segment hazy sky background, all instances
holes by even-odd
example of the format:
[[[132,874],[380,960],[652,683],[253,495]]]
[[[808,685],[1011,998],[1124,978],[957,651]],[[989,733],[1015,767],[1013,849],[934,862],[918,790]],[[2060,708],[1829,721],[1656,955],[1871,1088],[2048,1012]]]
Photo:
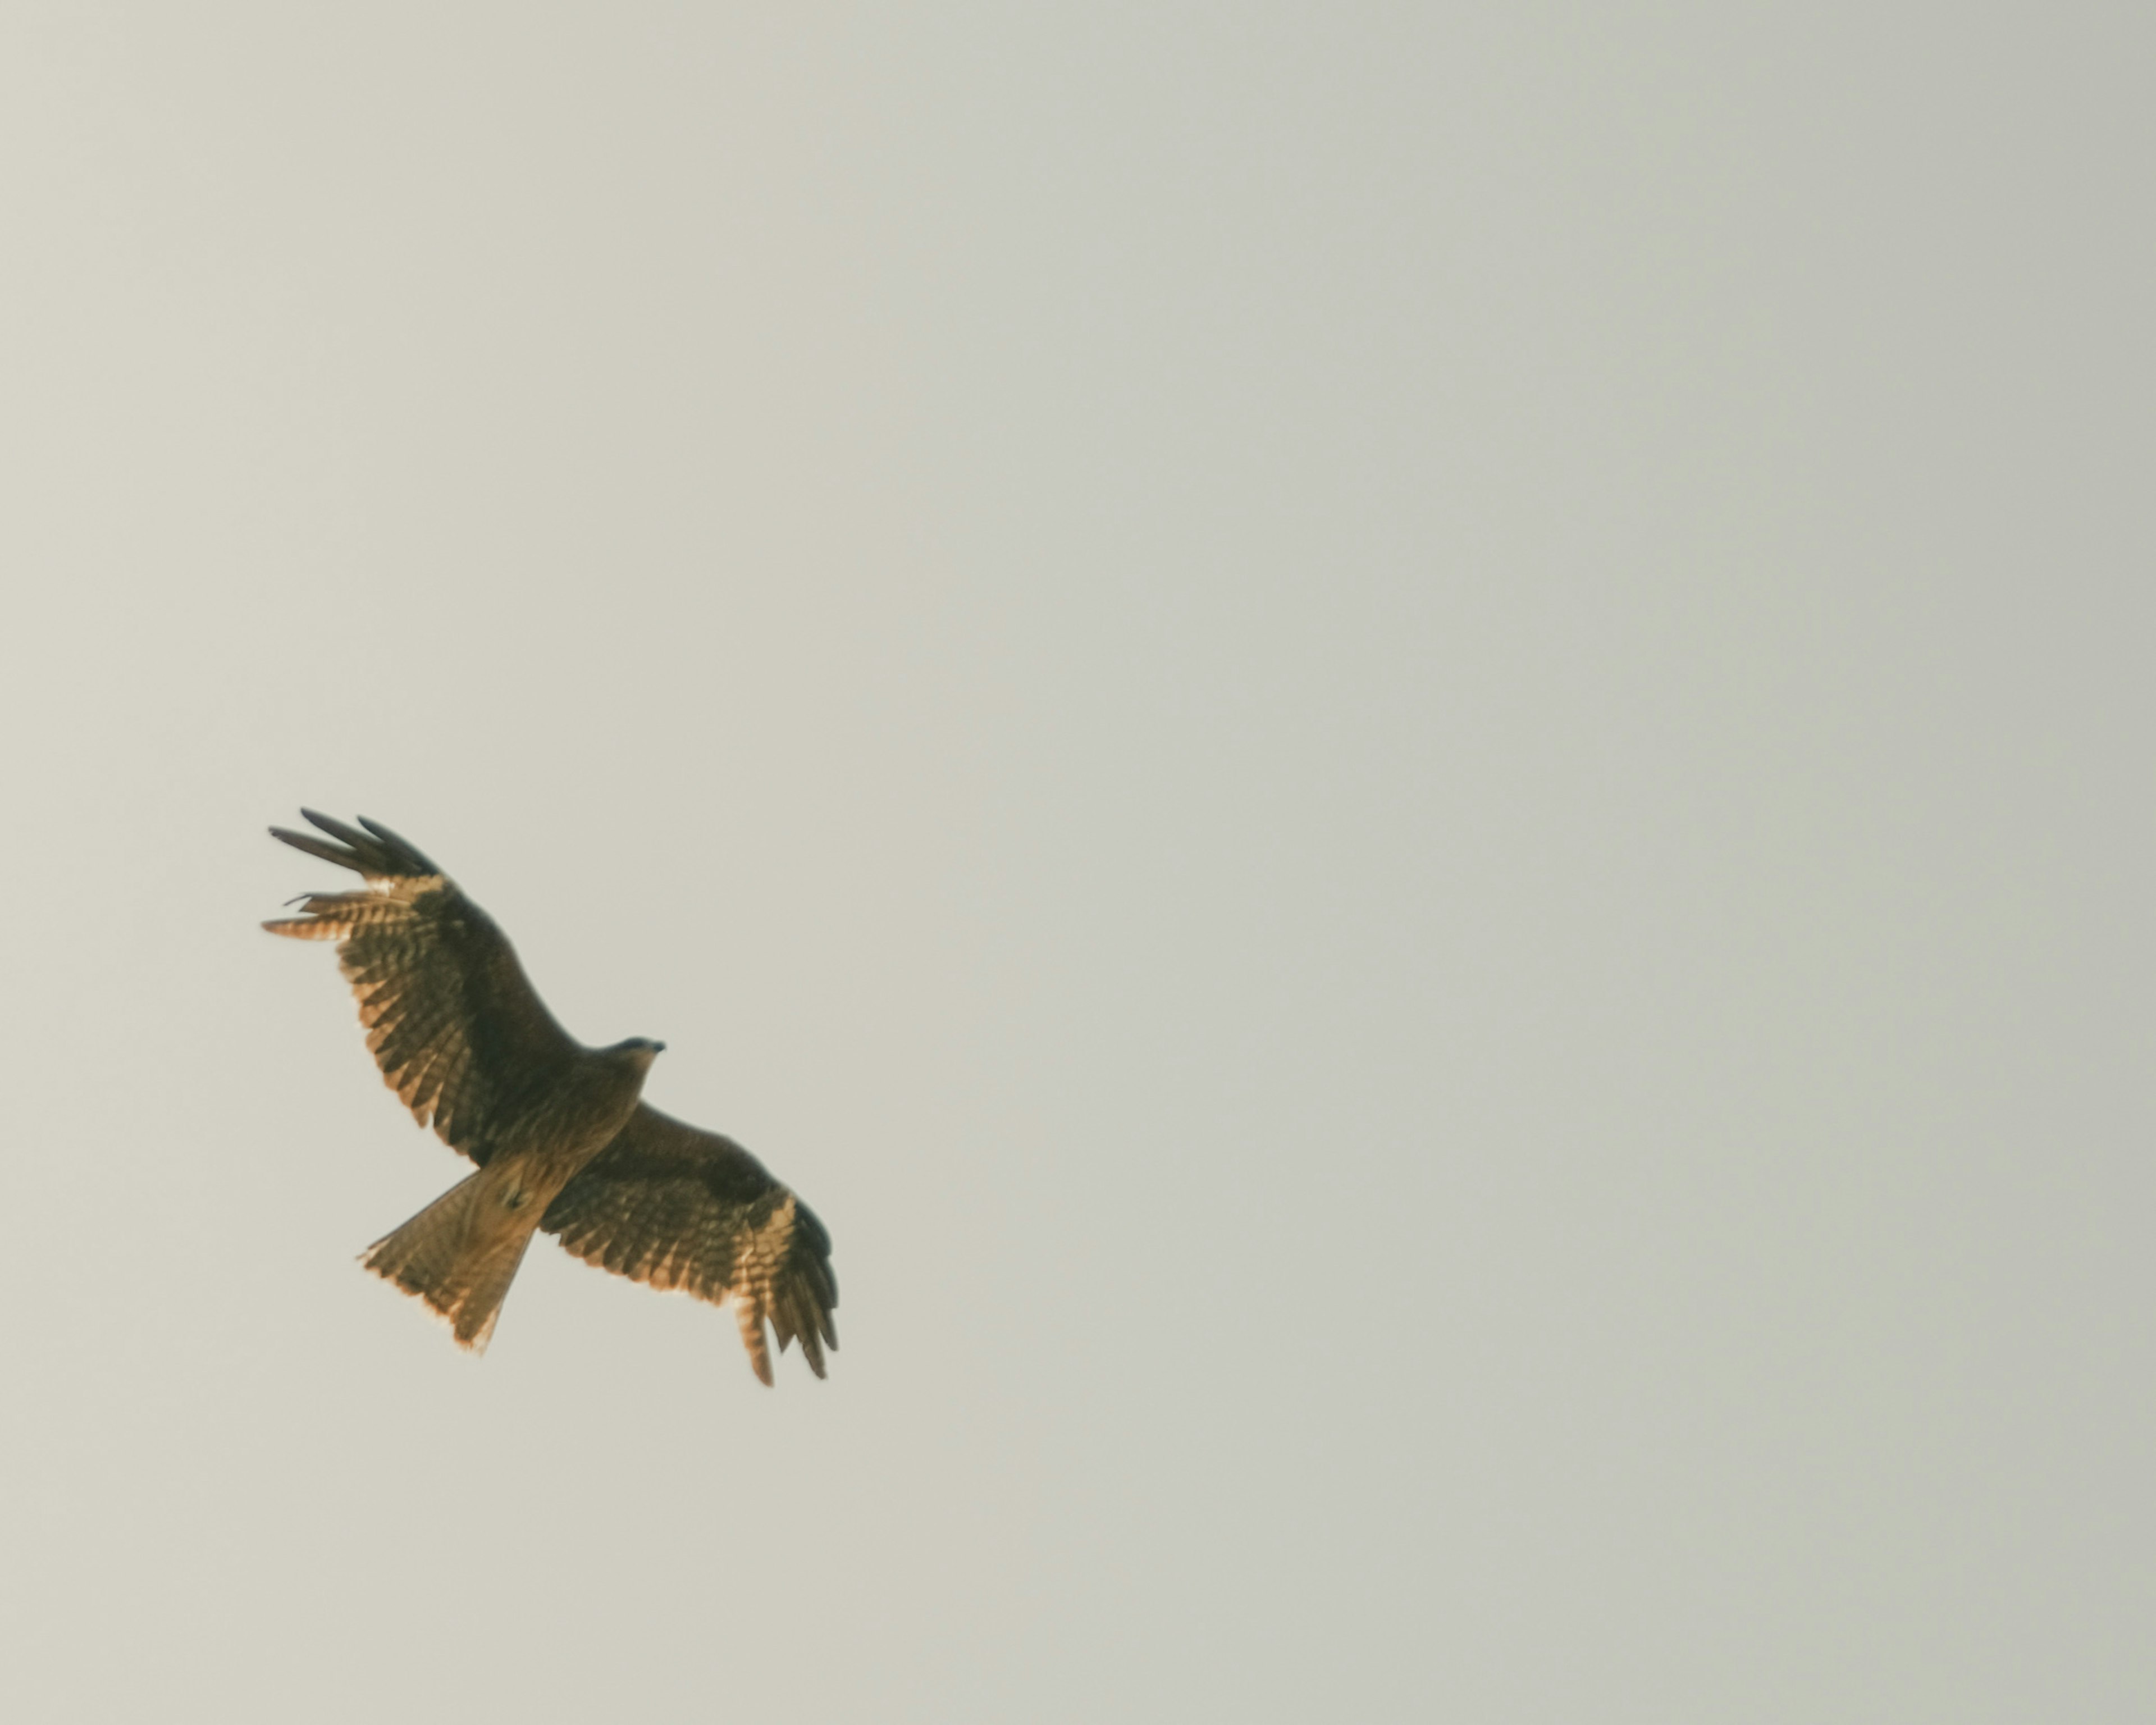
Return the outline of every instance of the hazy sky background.
[[[0,1712],[22,1720],[2056,1721],[2156,1713],[2152,1086],[2152,23],[2133,7],[1091,4],[1079,6],[11,5],[0,21],[0,723],[5,723],[0,1194]],[[844,1295],[831,1380],[755,1384],[727,1317],[535,1249],[480,1363],[352,1260],[462,1171],[378,1082],[330,955],[257,932],[282,900],[336,876],[263,836],[305,803],[404,830],[504,922],[557,1014],[586,1040],[665,1037],[652,1100],[748,1142],[829,1224]]]

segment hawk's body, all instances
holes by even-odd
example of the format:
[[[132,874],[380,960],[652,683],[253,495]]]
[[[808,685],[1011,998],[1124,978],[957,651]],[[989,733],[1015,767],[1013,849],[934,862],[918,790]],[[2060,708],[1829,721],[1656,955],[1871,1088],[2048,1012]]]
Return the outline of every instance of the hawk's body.
[[[449,1320],[461,1346],[483,1348],[532,1233],[543,1227],[576,1255],[632,1278],[734,1305],[752,1364],[765,1384],[772,1381],[765,1324],[776,1331],[781,1351],[798,1335],[812,1370],[822,1377],[824,1347],[836,1348],[828,1237],[813,1214],[737,1143],[660,1115],[639,1100],[646,1072],[662,1045],[639,1039],[592,1050],[563,1031],[529,983],[509,942],[492,921],[429,860],[389,830],[362,817],[362,831],[307,810],[305,819],[335,840],[272,828],[284,843],[362,875],[367,890],[305,897],[300,916],[264,924],[280,936],[335,941],[383,1077],[418,1120],[478,1165],[479,1171],[369,1250],[362,1261]]]

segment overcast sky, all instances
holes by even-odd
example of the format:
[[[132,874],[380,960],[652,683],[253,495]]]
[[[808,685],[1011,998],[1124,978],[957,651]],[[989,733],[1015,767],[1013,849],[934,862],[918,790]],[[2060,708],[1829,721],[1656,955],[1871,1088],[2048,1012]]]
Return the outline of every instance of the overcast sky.
[[[65,5],[24,3],[0,19],[0,1055],[9,1109],[0,1169],[0,1712],[21,1720],[1706,1721],[2123,1720],[2156,1713],[2152,1086],[2152,25],[2136,7],[1903,5]],[[586,1041],[665,1038],[649,1098],[748,1143],[828,1224],[843,1295],[831,1378],[753,1379],[727,1316],[535,1249],[479,1362],[353,1259],[462,1172],[379,1083],[331,956],[255,927],[336,873],[265,838],[304,803],[404,831],[503,922],[557,1014]]]

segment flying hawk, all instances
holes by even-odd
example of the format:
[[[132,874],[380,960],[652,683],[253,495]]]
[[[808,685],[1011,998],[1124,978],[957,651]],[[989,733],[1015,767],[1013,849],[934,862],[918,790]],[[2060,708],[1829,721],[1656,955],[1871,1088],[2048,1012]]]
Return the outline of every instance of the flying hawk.
[[[665,1045],[639,1037],[595,1050],[572,1039],[545,1007],[498,926],[427,857],[387,828],[362,816],[361,830],[304,809],[304,818],[329,839],[272,827],[273,836],[308,855],[359,873],[366,890],[302,896],[300,915],[262,925],[287,938],[334,941],[383,1078],[418,1120],[480,1170],[367,1250],[361,1261],[448,1319],[460,1347],[483,1350],[533,1233],[543,1228],[573,1254],[624,1276],[717,1303],[731,1298],[753,1370],[767,1386],[773,1383],[766,1322],[783,1350],[796,1337],[814,1373],[824,1376],[824,1348],[837,1347],[831,1313],[838,1301],[827,1234],[811,1210],[737,1142],[668,1117],[639,1099],[650,1063]]]

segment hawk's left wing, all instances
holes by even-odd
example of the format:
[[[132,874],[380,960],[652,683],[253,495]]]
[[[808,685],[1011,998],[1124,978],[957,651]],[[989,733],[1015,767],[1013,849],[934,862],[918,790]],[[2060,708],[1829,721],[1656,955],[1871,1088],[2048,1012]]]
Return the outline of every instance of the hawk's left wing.
[[[838,1301],[827,1234],[814,1214],[742,1147],[721,1135],[700,1131],[640,1103],[624,1130],[558,1194],[540,1223],[572,1253],[614,1272],[660,1289],[683,1291],[716,1304],[731,1297],[753,1369],[767,1386],[773,1383],[766,1332],[767,1320],[783,1352],[797,1336],[812,1371],[824,1376],[824,1348],[838,1347],[831,1313]]]

